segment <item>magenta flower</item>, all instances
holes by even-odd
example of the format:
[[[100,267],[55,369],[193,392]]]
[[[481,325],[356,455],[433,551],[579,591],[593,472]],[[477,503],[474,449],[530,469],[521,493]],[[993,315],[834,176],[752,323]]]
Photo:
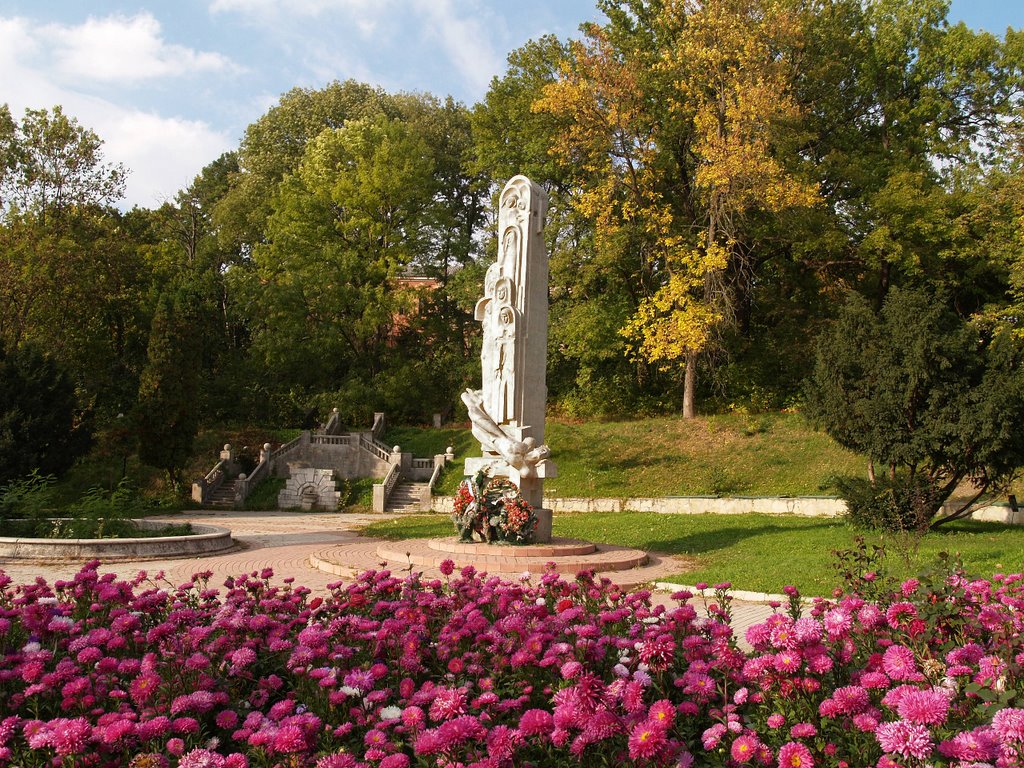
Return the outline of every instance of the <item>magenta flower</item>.
[[[628,753],[630,758],[634,760],[650,760],[659,754],[665,745],[665,733],[663,729],[652,723],[646,721],[637,725],[630,734],[628,741]]]
[[[897,712],[901,718],[910,722],[928,725],[942,725],[946,720],[950,702],[949,693],[946,689],[934,689],[908,691],[900,699],[896,707]]]
[[[742,734],[732,742],[730,753],[733,759],[739,763],[744,764],[749,762],[754,759],[758,752],[760,747],[760,742],[751,733],[747,732]]]
[[[178,763],[178,768],[224,768],[225,764],[225,758],[217,753],[204,749],[197,748],[192,750],[181,757]]]
[[[912,650],[902,645],[893,645],[886,649],[882,661],[884,672],[894,681],[918,681],[923,679],[916,665],[915,658]]]
[[[788,742],[780,748],[778,758],[778,768],[813,768],[815,764],[810,751],[804,744],[797,742]]]
[[[523,736],[529,737],[534,736],[546,736],[550,734],[554,727],[553,717],[548,711],[539,709],[530,709],[523,713],[519,721],[518,727]]]
[[[993,716],[992,726],[993,732],[1004,742],[1024,742],[1024,709],[1012,708],[1003,708]]]
[[[915,758],[923,760],[931,755],[933,748],[933,744],[931,734],[928,728],[922,725],[902,720],[880,724],[874,733],[882,749],[887,753],[897,754],[904,757]]]

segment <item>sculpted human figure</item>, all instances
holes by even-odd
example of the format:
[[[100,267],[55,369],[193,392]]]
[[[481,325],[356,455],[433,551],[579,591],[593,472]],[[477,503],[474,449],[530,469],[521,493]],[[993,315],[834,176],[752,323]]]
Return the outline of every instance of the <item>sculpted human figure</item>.
[[[485,274],[483,296],[477,302],[473,315],[482,325],[483,339],[481,351],[482,385],[480,390],[467,389],[462,395],[471,420],[473,435],[481,442],[482,457],[467,459],[466,468],[469,475],[490,464],[498,476],[510,476],[533,506],[542,506],[543,478],[553,477],[556,469],[548,459],[550,451],[543,443],[546,396],[545,374],[548,303],[547,286],[548,268],[543,239],[543,223],[547,202],[545,191],[521,175],[510,180],[499,197],[497,258]]]

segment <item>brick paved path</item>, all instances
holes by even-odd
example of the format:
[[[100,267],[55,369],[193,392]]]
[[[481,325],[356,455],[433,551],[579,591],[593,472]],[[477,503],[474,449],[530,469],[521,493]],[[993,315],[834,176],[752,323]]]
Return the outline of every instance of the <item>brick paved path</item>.
[[[212,571],[211,586],[220,586],[226,577],[271,568],[277,579],[289,577],[315,591],[325,590],[328,584],[351,580],[361,571],[383,565],[378,550],[382,541],[358,536],[355,531],[370,522],[379,521],[383,516],[345,513],[325,513],[204,511],[151,519],[213,524],[230,529],[239,547],[229,553],[200,557],[110,563],[101,570],[129,578],[144,570],[151,575],[161,571],[173,584],[186,583],[194,572]],[[38,576],[50,581],[71,578],[83,562],[70,560],[29,562],[0,558],[0,567],[18,583],[32,582]],[[767,605],[757,602],[735,600],[733,604],[733,627],[742,645],[745,628],[764,619],[772,611]],[[652,581],[674,572],[668,557],[652,557],[654,567],[641,574]],[[621,571],[619,583],[636,583],[628,571]],[[667,592],[658,592],[655,599],[668,604],[672,602]],[[436,576],[431,568],[417,569]],[[401,542],[394,542],[392,548],[401,548]],[[615,574],[606,574],[615,580]]]

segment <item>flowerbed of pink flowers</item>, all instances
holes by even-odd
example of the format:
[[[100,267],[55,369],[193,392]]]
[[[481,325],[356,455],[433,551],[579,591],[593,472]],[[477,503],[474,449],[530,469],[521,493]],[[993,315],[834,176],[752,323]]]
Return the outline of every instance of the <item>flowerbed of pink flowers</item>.
[[[249,766],[405,768],[409,766],[738,766],[1022,766],[1024,741],[1021,634],[1024,594],[1020,574],[972,581],[950,568],[929,581],[910,580],[889,595],[861,586],[803,610],[797,593],[768,620],[746,634],[753,651],[740,651],[728,625],[729,605],[719,586],[706,597],[677,593],[674,607],[652,606],[648,592],[628,593],[585,576],[568,583],[551,573],[533,581],[508,582],[466,570],[437,581],[370,571],[349,587],[335,586],[322,597],[266,573],[238,578],[215,590],[202,574],[178,588],[144,576],[121,582],[90,564],[71,581],[14,586],[0,571],[0,766],[131,766],[135,768],[242,768]]]

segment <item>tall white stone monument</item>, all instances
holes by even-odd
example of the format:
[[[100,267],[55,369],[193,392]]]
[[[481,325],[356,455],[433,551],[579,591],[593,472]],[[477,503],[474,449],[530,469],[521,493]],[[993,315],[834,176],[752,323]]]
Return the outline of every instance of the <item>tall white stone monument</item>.
[[[499,244],[497,261],[486,272],[483,297],[476,304],[475,317],[483,327],[482,368],[482,389],[465,391],[462,396],[472,421],[472,433],[481,442],[482,457],[466,459],[465,474],[471,477],[485,467],[491,477],[506,477],[518,485],[524,498],[535,508],[539,523],[535,540],[542,542],[551,540],[551,513],[543,508],[543,479],[557,474],[544,439],[546,400],[546,360],[548,305],[548,259],[542,238],[548,199],[543,189],[523,176],[516,176],[507,183],[499,199],[498,224]]]

